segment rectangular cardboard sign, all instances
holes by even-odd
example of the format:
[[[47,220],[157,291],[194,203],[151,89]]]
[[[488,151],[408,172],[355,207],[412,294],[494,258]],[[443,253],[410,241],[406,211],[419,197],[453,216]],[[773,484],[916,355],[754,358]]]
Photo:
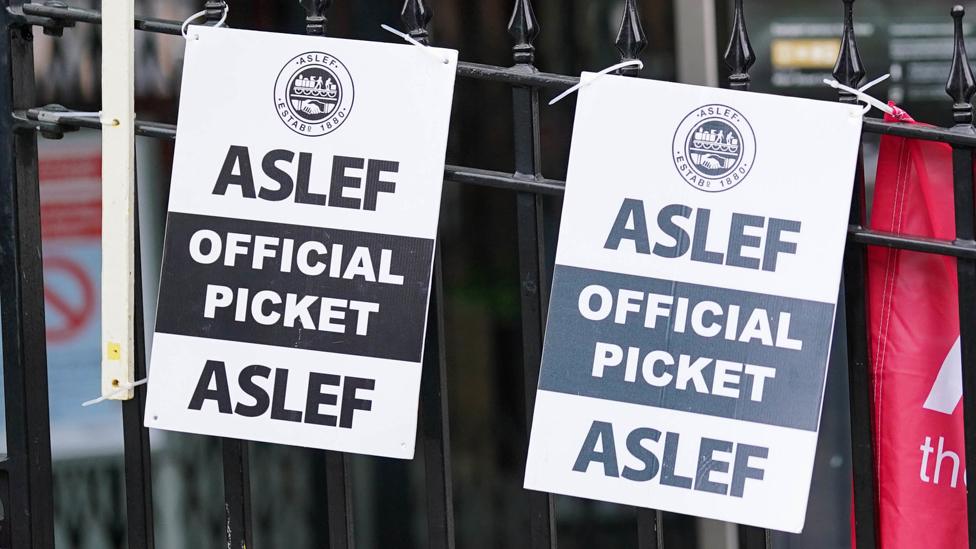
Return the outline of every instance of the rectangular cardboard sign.
[[[413,457],[424,337],[457,56],[455,50],[433,49],[446,63],[413,46],[191,26],[187,43],[146,415],[146,427],[400,458]]]
[[[803,527],[816,444],[862,118],[859,108],[845,105],[586,73],[578,101],[541,372],[525,478],[525,488],[647,507],[795,532]]]

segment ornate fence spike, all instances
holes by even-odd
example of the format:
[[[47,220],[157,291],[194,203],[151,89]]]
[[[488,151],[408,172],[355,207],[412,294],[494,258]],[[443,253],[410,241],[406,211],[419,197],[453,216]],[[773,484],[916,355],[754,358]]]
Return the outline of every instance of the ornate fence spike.
[[[646,37],[641,22],[636,0],[626,0],[626,3],[620,27],[614,43],[621,57],[621,61],[625,61],[637,59],[639,54],[647,45]],[[619,75],[636,76],[639,72],[638,67],[632,66],[618,70]]]
[[[424,0],[405,0],[401,13],[401,18],[406,30],[410,36],[419,42],[427,44],[429,36],[427,28],[432,18],[432,12]]]
[[[534,42],[539,33],[539,25],[532,6],[531,0],[516,0],[514,10],[508,25],[509,34],[516,40],[513,49],[514,62],[518,64],[531,64],[534,60]]]
[[[954,48],[949,77],[946,86],[946,92],[953,100],[953,119],[958,124],[972,124],[973,118],[971,99],[976,91],[976,81],[970,66],[966,49],[962,22],[965,11],[964,6],[957,5],[952,8],[951,13],[954,20]]]
[[[221,19],[226,8],[226,2],[223,0],[207,0],[205,4],[205,20],[208,22],[215,22]]]
[[[306,12],[306,34],[314,36],[325,36],[327,23],[327,19],[325,15],[326,11],[332,4],[332,0],[299,0],[299,2]]]
[[[853,6],[854,0],[843,0],[845,7],[845,13],[841,46],[836,64],[832,73],[835,79],[842,84],[853,88],[857,88],[866,75],[857,46],[853,21]],[[853,102],[856,98],[847,92],[841,90],[840,95],[843,101]]]
[[[756,57],[750,41],[746,24],[742,0],[735,0],[733,22],[730,41],[724,56],[724,60],[731,73],[729,77],[730,89],[749,90],[751,79],[748,73],[750,69],[756,61]]]

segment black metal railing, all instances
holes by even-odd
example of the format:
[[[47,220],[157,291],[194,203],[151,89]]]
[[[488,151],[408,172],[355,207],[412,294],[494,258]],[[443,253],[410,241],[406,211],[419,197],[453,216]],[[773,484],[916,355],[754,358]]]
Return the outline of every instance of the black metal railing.
[[[100,12],[50,1],[40,4],[3,0],[0,22],[7,34],[0,38],[0,108],[11,116],[0,116],[0,289],[2,297],[3,360],[8,456],[0,456],[0,548],[48,548],[53,546],[53,506],[45,338],[36,134],[51,138],[78,127],[101,129],[98,120],[65,113],[61,107],[35,105],[32,33],[35,26],[54,37],[75,23],[100,24]],[[955,47],[947,88],[956,124],[950,128],[917,127],[866,119],[863,131],[949,143],[952,147],[957,239],[944,241],[867,230],[863,154],[859,154],[844,267],[854,478],[855,536],[859,549],[878,548],[875,515],[875,478],[873,470],[866,289],[866,254],[869,244],[957,258],[963,374],[967,470],[976,470],[976,214],[974,210],[973,153],[976,143],[971,100],[976,88],[966,53],[962,30],[963,7],[954,7]],[[578,77],[540,72],[534,64],[539,25],[530,0],[516,0],[508,29],[514,41],[512,67],[462,62],[457,68],[459,77],[510,84],[513,93],[514,167],[512,173],[449,165],[445,168],[445,181],[507,189],[516,194],[525,414],[530,422],[540,364],[549,286],[544,248],[542,196],[562,194],[565,183],[541,176],[539,91],[564,90],[578,82]],[[419,434],[425,460],[428,548],[454,548],[454,523],[448,411],[440,255],[436,254],[421,388]],[[154,547],[149,433],[143,426],[145,386],[135,389],[136,398],[123,404],[127,540],[131,549]],[[252,547],[247,442],[222,440],[227,547]],[[327,516],[331,549],[355,547],[348,458],[341,453],[322,452],[326,470]],[[742,0],[735,0],[730,44],[724,58],[731,72],[728,87],[748,91],[755,56],[749,41]],[[557,545],[553,495],[524,491],[530,513],[528,545],[534,549],[554,549]],[[839,82],[855,88],[865,76],[854,35],[853,0],[843,0],[844,22],[840,53],[833,75]],[[635,0],[627,0],[615,45],[622,60],[635,59],[646,44]],[[405,0],[402,13],[404,31],[426,44],[432,12],[423,0]],[[661,512],[641,509],[636,520],[639,549],[663,549]],[[308,35],[326,35],[331,0],[303,0]],[[179,35],[181,22],[137,17],[133,26],[139,31]],[[174,140],[175,125],[137,120],[136,135]],[[744,527],[740,529],[740,548],[772,547],[769,531]],[[968,492],[969,546],[976,548],[976,491]],[[145,374],[144,331],[136,325],[137,377]],[[206,21],[212,24],[221,17],[224,1],[206,1]],[[141,323],[141,291],[136,287],[136,322]],[[842,91],[838,100],[850,103],[856,98]],[[635,66],[620,72],[636,77]]]

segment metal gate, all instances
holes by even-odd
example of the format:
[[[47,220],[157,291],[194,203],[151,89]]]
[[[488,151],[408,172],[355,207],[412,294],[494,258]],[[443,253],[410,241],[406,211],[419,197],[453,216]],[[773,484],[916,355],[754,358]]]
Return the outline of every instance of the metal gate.
[[[100,24],[98,11],[70,7],[58,0],[38,4],[3,0],[0,18],[5,34],[0,40],[0,129],[0,285],[8,455],[0,457],[0,548],[48,548],[54,546],[52,479],[36,136],[58,137],[65,130],[82,127],[100,129],[99,121],[36,106],[32,35],[37,28],[55,37],[74,24]],[[873,474],[866,296],[866,250],[873,245],[955,257],[958,269],[967,470],[976,471],[976,214],[974,207],[973,150],[976,146],[972,100],[976,85],[966,54],[962,29],[963,7],[954,7],[955,49],[947,87],[955,123],[951,128],[910,127],[866,118],[863,132],[946,142],[953,147],[956,239],[951,242],[881,233],[865,229],[864,154],[859,156],[844,265],[857,542],[860,549],[877,548],[874,514],[876,487]],[[563,91],[578,82],[578,77],[541,72],[534,66],[534,42],[540,31],[530,0],[516,0],[508,28],[514,42],[512,67],[462,62],[458,68],[459,77],[504,83],[512,88],[515,164],[512,173],[447,165],[445,181],[507,189],[516,199],[525,413],[530,421],[539,371],[549,285],[543,235],[543,195],[561,195],[565,182],[545,178],[541,173],[539,91]],[[428,547],[444,549],[455,547],[449,425],[444,344],[443,298],[439,254],[435,263],[420,402],[419,434],[425,468]],[[154,547],[149,435],[142,426],[146,387],[138,387],[134,399],[123,404],[127,546],[134,549]],[[239,440],[221,439],[227,547],[252,547],[248,443]],[[355,547],[348,456],[325,451],[329,547],[339,549]],[[755,56],[750,45],[741,0],[736,0],[730,46],[724,58],[731,71],[728,87],[748,91]],[[557,548],[553,495],[523,491],[531,513],[525,546],[535,549]],[[865,76],[855,41],[852,11],[854,0],[843,0],[844,22],[841,49],[834,73],[839,82],[855,88]],[[634,0],[627,0],[616,45],[622,60],[635,59],[646,43]],[[431,13],[424,0],[406,0],[402,13],[404,31],[426,44]],[[638,509],[636,523],[639,549],[663,548],[661,512]],[[329,0],[303,0],[308,35],[326,35]],[[140,283],[137,262],[136,377],[146,375]],[[137,31],[180,35],[181,22],[136,17],[134,25]],[[773,546],[768,531],[740,526],[740,546],[749,549]],[[140,121],[136,125],[137,135],[174,140],[175,125]],[[968,492],[969,545],[976,548],[976,491]],[[206,1],[206,22],[220,20],[224,1]],[[839,101],[855,103],[853,95],[841,92]],[[636,67],[621,70],[627,76],[638,76]]]

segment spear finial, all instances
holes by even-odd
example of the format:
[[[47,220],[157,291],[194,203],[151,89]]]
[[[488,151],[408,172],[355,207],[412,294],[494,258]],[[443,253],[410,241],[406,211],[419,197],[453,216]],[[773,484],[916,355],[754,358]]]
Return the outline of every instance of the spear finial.
[[[224,11],[226,8],[226,2],[223,0],[207,0],[204,7],[205,13],[205,20],[208,22],[215,22],[220,20],[223,16]]]
[[[636,0],[626,0],[625,8],[619,29],[614,43],[620,55],[622,61],[636,60],[639,54],[647,45],[646,36],[642,27]],[[631,66],[618,70],[619,74],[627,76],[635,76],[640,72],[637,66]]]
[[[857,46],[853,21],[853,5],[855,0],[843,0],[845,12],[840,51],[832,74],[838,82],[852,88],[857,88],[866,74]],[[847,102],[853,102],[857,99],[847,91],[840,91],[841,100]]]
[[[970,66],[966,49],[962,21],[966,11],[962,5],[955,5],[950,12],[954,20],[954,48],[949,77],[946,86],[946,92],[953,100],[953,119],[958,124],[970,124],[973,120],[973,109],[971,101],[976,89],[973,72]]]
[[[427,28],[432,18],[432,12],[424,0],[405,0],[403,6],[401,13],[401,19],[408,34],[413,38],[419,42],[426,45],[428,41],[429,34]]]
[[[539,33],[539,25],[532,6],[531,0],[516,0],[514,10],[508,25],[509,34],[514,38],[513,56],[516,64],[531,64],[534,60],[534,42]]]
[[[332,4],[332,0],[299,0],[299,2],[306,12],[306,34],[313,36],[326,36],[327,19],[325,13]]]
[[[757,60],[749,38],[744,13],[743,0],[735,0],[733,20],[730,41],[724,56],[724,61],[730,70],[729,83],[731,89],[748,90],[751,84],[750,69]]]

